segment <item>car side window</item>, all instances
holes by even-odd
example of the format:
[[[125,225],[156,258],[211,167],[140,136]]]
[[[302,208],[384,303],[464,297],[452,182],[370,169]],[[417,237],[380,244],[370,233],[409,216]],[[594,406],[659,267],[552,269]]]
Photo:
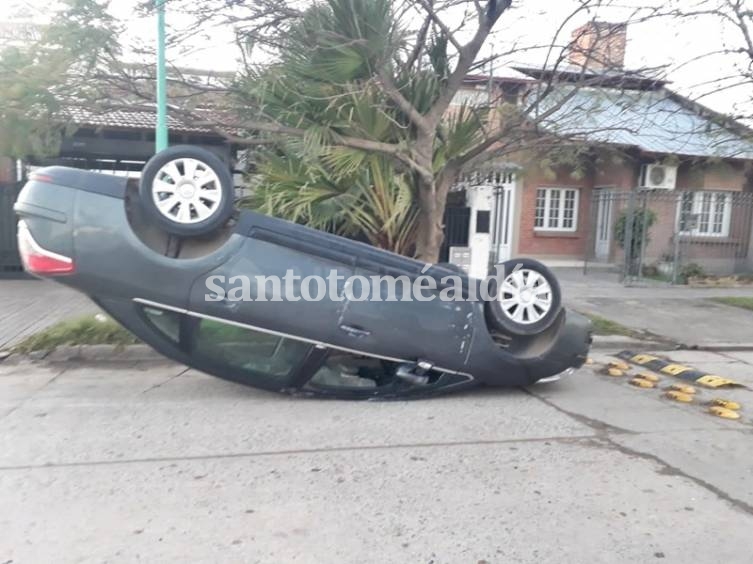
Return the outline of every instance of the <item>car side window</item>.
[[[206,357],[217,363],[229,364],[233,367],[247,371],[263,373],[264,375],[283,378],[288,376],[302,362],[310,348],[309,344],[213,320],[201,319],[194,335],[194,354]]]
[[[286,380],[306,357],[311,345],[303,342],[297,341],[215,320],[194,318],[180,313],[148,307],[144,307],[143,312],[153,327],[187,353],[210,362],[215,366],[224,367],[266,379],[278,380]]]
[[[155,328],[173,342],[178,343],[180,339],[180,323],[181,315],[175,312],[149,307],[144,307],[143,311],[147,318]]]

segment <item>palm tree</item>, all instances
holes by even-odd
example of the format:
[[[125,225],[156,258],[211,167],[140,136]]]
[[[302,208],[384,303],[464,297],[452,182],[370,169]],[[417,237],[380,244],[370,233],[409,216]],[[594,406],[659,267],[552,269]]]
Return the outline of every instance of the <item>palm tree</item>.
[[[279,132],[260,133],[266,143],[279,134],[278,142],[259,153],[254,195],[247,204],[267,213],[348,235],[361,235],[374,245],[404,254],[416,252],[416,237],[420,230],[419,219],[421,175],[410,164],[384,150],[374,151],[372,146],[391,147],[402,154],[415,140],[415,126],[405,109],[384,92],[384,75],[374,69],[384,68],[385,60],[405,47],[401,29],[394,23],[391,0],[331,0],[326,4],[313,6],[290,31],[281,52],[281,60],[257,75],[248,76],[240,88],[252,120],[272,120],[283,127]],[[429,39],[430,45],[421,63],[390,69],[390,81],[419,113],[432,109],[448,76],[447,40],[439,33]],[[483,139],[484,125],[488,124],[488,112],[462,105],[439,124],[433,151],[433,166],[438,173]],[[304,135],[286,135],[286,129],[305,130]],[[461,171],[453,164],[455,177]]]
[[[260,165],[253,195],[246,204],[265,213],[288,219],[320,229],[339,233],[348,236],[365,237],[372,245],[403,254],[410,254],[414,245],[416,213],[412,188],[405,175],[394,170],[393,164],[382,156],[353,151],[349,154],[342,154],[342,149],[333,151],[314,159],[305,158],[296,147],[285,146],[284,150],[265,155]]]

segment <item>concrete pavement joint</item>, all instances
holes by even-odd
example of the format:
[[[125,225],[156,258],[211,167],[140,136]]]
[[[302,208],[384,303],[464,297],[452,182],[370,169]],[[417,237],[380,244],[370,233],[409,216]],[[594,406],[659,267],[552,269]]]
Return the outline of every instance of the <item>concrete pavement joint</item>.
[[[597,436],[604,436],[610,432],[621,434],[637,434],[629,430],[614,426],[602,421],[588,417],[584,415],[567,410],[557,405],[549,400],[538,395],[532,390],[527,388],[523,388],[524,392],[530,395],[548,406],[578,422],[589,427],[595,431]]]
[[[576,421],[586,425],[595,430],[596,434],[592,438],[581,440],[583,444],[610,448],[629,456],[637,457],[641,459],[651,461],[661,466],[659,472],[667,475],[684,477],[721,499],[729,503],[734,507],[753,516],[753,506],[742,500],[736,498],[705,480],[686,473],[655,455],[622,445],[609,436],[609,432],[625,435],[638,435],[643,434],[633,432],[610,425],[602,421],[566,410],[541,397],[529,390],[524,391],[551,407],[570,417]]]
[[[555,442],[561,444],[574,444],[586,440],[591,440],[598,437],[590,435],[583,435],[509,439],[492,440],[458,441],[422,443],[405,443],[389,445],[356,445],[350,446],[251,452],[179,456],[108,460],[17,465],[0,466],[0,471],[46,469],[97,466],[105,466],[127,464],[175,462],[251,458],[263,457],[336,453],[370,451],[396,450],[401,449],[444,448],[475,446],[486,446],[527,443],[540,443]]]
[[[750,515],[753,515],[753,505],[734,497],[716,486],[700,478],[694,476],[683,471],[679,468],[670,464],[658,456],[625,446],[615,441],[606,435],[601,437],[597,437],[585,444],[597,445],[616,450],[620,453],[653,462],[661,467],[659,473],[670,476],[678,476],[687,479],[738,509]]]
[[[12,470],[60,468],[143,463],[245,458],[264,457],[282,455],[314,454],[419,448],[454,447],[555,442],[561,444],[572,444],[591,441],[591,440],[608,438],[601,432],[596,434],[568,436],[540,437],[512,439],[418,443],[403,443],[392,445],[375,445],[332,447],[326,447],[315,449],[292,449],[288,450],[182,456],[89,461],[0,466],[0,471]],[[623,431],[625,435],[638,436],[700,432],[709,430],[705,427],[668,431]],[[728,428],[714,430],[718,433],[738,433],[749,434],[753,433],[750,429],[739,429]],[[602,422],[596,421],[597,426]]]
[[[41,386],[33,391],[28,396],[23,399],[16,405],[3,414],[0,420],[7,418],[18,410],[34,397],[33,396],[42,390],[46,388],[55,381],[59,377],[66,372],[67,368],[63,368],[58,372],[57,372],[48,380]]]
[[[741,352],[739,351],[728,350],[726,351],[718,351],[717,354],[730,360],[730,362],[737,363],[745,364],[749,366],[753,367],[753,364],[739,358],[726,353],[735,352]]]
[[[161,387],[165,385],[188,372],[190,369],[189,367],[185,367],[184,369],[173,375],[167,378],[163,381],[153,385],[147,388],[140,393],[145,394],[153,390]]]

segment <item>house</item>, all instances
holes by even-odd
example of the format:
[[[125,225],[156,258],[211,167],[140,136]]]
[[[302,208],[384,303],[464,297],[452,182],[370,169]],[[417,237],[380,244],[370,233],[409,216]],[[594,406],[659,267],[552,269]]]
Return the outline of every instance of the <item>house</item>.
[[[465,172],[455,189],[446,218],[447,242],[444,260],[462,262],[473,276],[484,276],[490,264],[517,256],[531,256],[551,265],[572,265],[596,262],[667,273],[694,262],[708,272],[731,273],[753,269],[751,230],[753,211],[753,131],[672,91],[664,81],[624,70],[625,26],[593,21],[575,32],[570,64],[554,70],[517,66],[496,77],[470,76],[458,96],[457,102],[492,95],[522,106],[543,81],[553,87],[535,110],[546,116],[536,121],[541,133],[561,139],[561,146],[548,149],[557,156],[531,151]],[[467,237],[457,227],[458,217],[467,225]],[[633,240],[626,258],[622,242]],[[628,222],[633,236],[624,232]],[[466,215],[457,211],[467,207]]]

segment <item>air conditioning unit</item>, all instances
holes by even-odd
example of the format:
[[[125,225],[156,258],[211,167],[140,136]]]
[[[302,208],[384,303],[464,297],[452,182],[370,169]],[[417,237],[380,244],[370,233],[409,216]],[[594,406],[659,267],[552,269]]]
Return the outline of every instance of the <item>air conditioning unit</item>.
[[[677,166],[666,165],[662,164],[644,164],[641,169],[640,182],[640,187],[646,189],[674,190],[676,186]]]

